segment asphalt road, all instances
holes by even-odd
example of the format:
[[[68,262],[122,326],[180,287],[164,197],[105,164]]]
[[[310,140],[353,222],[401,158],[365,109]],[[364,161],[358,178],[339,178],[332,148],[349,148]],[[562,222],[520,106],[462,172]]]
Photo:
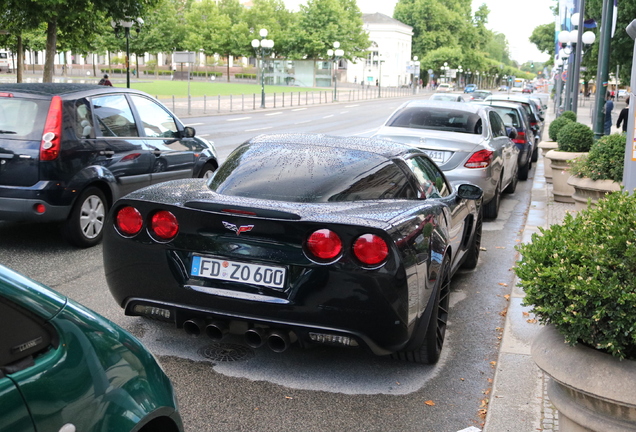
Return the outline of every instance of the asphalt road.
[[[533,169],[527,182],[520,182],[515,194],[503,197],[499,219],[485,222],[481,258],[476,270],[459,272],[453,279],[450,318],[446,341],[440,362],[434,366],[415,365],[373,355],[365,351],[330,348],[301,349],[294,347],[279,355],[264,348],[252,350],[237,339],[216,346],[204,337],[194,338],[166,324],[125,316],[110,295],[103,275],[101,246],[85,250],[76,249],[64,243],[55,225],[20,224],[0,222],[0,262],[41,282],[93,309],[132,332],[158,357],[175,386],[187,432],[225,431],[410,431],[456,432],[482,424],[492,382],[507,301],[513,281],[512,267],[517,255],[515,251],[530,203]],[[369,136],[402,101],[397,99],[310,107],[300,110],[293,108],[189,119],[184,120],[217,144],[220,159],[224,159],[236,145],[259,133],[319,132],[340,135]]]

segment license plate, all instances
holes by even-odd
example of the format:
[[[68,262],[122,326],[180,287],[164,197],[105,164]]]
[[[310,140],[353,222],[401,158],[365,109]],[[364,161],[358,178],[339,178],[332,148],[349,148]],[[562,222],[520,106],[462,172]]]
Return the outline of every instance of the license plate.
[[[443,163],[444,161],[444,153],[445,152],[441,151],[424,150],[424,154],[425,152],[434,162],[439,163]]]
[[[191,275],[211,279],[258,285],[268,287],[280,289],[284,288],[286,272],[286,268],[282,267],[253,264],[218,259],[194,255],[192,260]]]

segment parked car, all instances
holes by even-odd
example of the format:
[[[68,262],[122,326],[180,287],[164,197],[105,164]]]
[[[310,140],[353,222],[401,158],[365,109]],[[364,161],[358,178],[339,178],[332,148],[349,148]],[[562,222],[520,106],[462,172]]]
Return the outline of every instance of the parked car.
[[[528,84],[525,85],[522,90],[522,93],[532,94],[534,90],[534,86],[533,85],[528,83]]]
[[[469,181],[481,187],[484,192],[484,217],[496,219],[499,209],[501,191],[513,193],[517,184],[517,166],[518,150],[511,138],[516,132],[511,129],[507,130],[501,118],[493,108],[476,104],[460,104],[448,102],[412,100],[401,105],[374,135],[381,138],[413,145],[425,151],[439,166],[450,181]]]
[[[492,94],[492,92],[485,90],[476,90],[471,94],[469,102],[470,101],[481,101]]]
[[[70,299],[5,267],[0,264],[0,407],[0,432],[51,431],[107,432],[112,431],[149,432],[153,431],[176,432],[184,431],[172,385],[152,354],[134,337],[118,326]]]
[[[523,181],[527,180],[532,163],[532,156],[535,146],[535,141],[533,132],[529,124],[529,120],[526,113],[520,105],[508,102],[492,101],[487,102],[481,102],[495,109],[502,119],[507,127],[515,128],[517,132],[516,137],[512,139],[519,149],[518,160],[518,178]]]
[[[533,102],[530,97],[523,95],[507,95],[495,94],[486,98],[485,101],[504,101],[513,102],[521,105],[524,109],[530,122],[530,126],[533,131],[535,139],[535,147],[533,151],[532,160],[535,163],[538,159],[538,146],[541,141],[544,127],[544,118],[537,107],[536,102]]]
[[[467,84],[464,89],[464,93],[471,93],[478,89],[476,84]]]
[[[80,247],[90,247],[101,241],[103,223],[109,208],[116,199],[127,193],[148,185],[172,179],[207,176],[218,167],[215,149],[212,143],[197,137],[193,128],[184,126],[166,107],[145,93],[130,89],[81,84],[36,83],[32,84],[0,84],[0,220],[21,221],[62,222],[63,233],[69,242]]]
[[[451,92],[453,89],[451,85],[447,83],[441,83],[443,84],[439,84],[436,89],[437,92]]]
[[[105,272],[110,291],[127,315],[144,315],[173,323],[190,334],[205,334],[218,342],[229,332],[243,334],[247,344],[255,348],[265,345],[279,353],[296,340],[302,346],[322,344],[344,347],[367,347],[374,353],[420,363],[435,363],[440,355],[447,323],[451,277],[459,267],[474,268],[477,264],[481,233],[481,189],[466,182],[449,182],[427,155],[414,147],[377,139],[292,134],[259,136],[238,147],[207,183],[201,180],[172,181],[137,191],[117,201],[107,222],[103,246]]]
[[[498,91],[504,91],[506,92],[510,90],[509,86],[505,85],[501,85],[498,89]]]
[[[457,94],[433,94],[430,98],[430,100],[446,101],[457,102],[465,102],[465,101],[461,95]]]

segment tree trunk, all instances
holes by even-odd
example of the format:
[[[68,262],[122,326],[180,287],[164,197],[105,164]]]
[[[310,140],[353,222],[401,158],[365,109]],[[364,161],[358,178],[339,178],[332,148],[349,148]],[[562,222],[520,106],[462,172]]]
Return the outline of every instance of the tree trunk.
[[[16,70],[17,76],[16,83],[23,83],[24,57],[24,50],[21,35],[17,35],[17,66]]]
[[[55,67],[54,62],[56,53],[57,31],[57,23],[55,19],[47,24],[47,37],[46,48],[45,61],[43,73],[43,82],[48,83],[53,83],[54,67]]]

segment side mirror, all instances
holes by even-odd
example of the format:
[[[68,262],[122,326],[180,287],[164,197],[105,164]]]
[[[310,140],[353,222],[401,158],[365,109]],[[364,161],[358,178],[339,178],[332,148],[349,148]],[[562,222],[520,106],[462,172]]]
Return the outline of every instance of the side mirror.
[[[479,187],[471,184],[466,183],[459,185],[457,192],[458,197],[462,199],[474,200],[478,200],[482,198],[483,194],[483,190]]]
[[[196,132],[194,128],[189,126],[186,126],[183,131],[183,137],[186,138],[192,138],[195,136]]]
[[[506,128],[507,136],[511,139],[515,139],[517,136],[517,132],[515,128],[514,127],[506,126]]]

